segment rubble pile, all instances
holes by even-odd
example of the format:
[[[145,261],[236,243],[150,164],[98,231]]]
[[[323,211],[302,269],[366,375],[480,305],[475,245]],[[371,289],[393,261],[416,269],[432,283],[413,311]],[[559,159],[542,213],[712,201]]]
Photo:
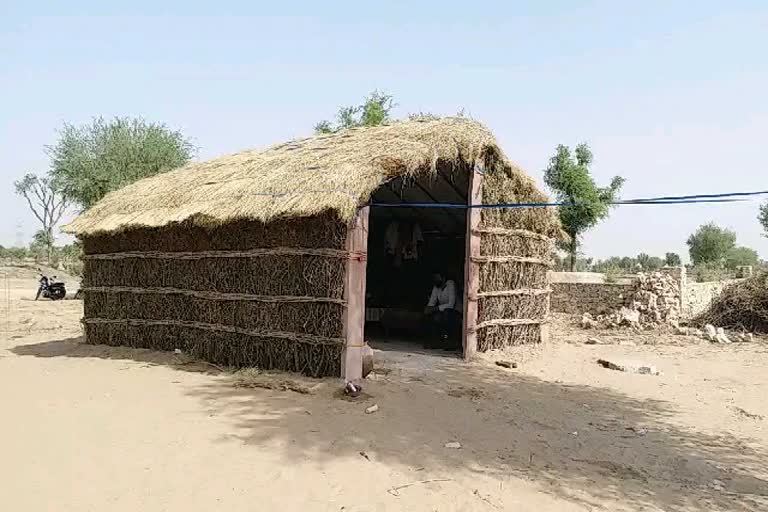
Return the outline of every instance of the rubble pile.
[[[680,328],[678,334],[683,334],[698,337],[713,343],[728,344],[735,342],[741,342],[746,343],[755,341],[755,337],[753,333],[744,331],[737,332],[733,331],[729,334],[721,327],[716,327],[710,324],[706,324],[703,330],[693,327],[684,327]]]
[[[725,344],[736,342],[754,342],[756,339],[748,327],[768,325],[768,292],[768,275],[743,281],[726,289],[722,296],[711,305],[709,310],[694,320],[693,324],[703,327],[703,330],[693,326],[681,326],[681,293],[679,281],[669,274],[662,272],[638,273],[632,294],[626,301],[626,305],[606,314],[594,316],[589,313],[584,313],[581,319],[581,327],[586,329],[627,327],[637,331],[644,330],[667,330],[679,335],[694,336],[714,343]],[[704,320],[710,318],[725,319],[723,323],[730,331]],[[589,338],[585,344],[601,344],[597,338]]]
[[[659,272],[639,273],[635,281],[635,290],[625,306],[608,314],[594,317],[588,313],[584,313],[581,320],[581,327],[586,328],[600,327],[609,328],[624,326],[640,329],[652,330],[666,325],[679,330],[678,322],[681,314],[681,297],[679,281],[667,273]]]

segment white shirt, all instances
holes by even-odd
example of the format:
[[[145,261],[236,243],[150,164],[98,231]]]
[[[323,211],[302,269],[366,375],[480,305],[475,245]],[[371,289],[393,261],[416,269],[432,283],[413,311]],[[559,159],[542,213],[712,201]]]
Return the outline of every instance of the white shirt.
[[[439,311],[444,311],[448,309],[456,309],[457,305],[455,283],[451,280],[447,280],[442,287],[436,286],[433,287],[429,301],[427,305],[429,307],[437,307]]]

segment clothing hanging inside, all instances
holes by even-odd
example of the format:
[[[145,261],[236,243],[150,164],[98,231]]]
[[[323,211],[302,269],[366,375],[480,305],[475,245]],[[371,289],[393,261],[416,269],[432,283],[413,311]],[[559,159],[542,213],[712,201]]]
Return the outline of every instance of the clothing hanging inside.
[[[421,227],[418,223],[391,221],[385,231],[385,248],[386,254],[392,258],[394,267],[400,267],[403,261],[417,261],[419,256],[419,244],[424,242],[424,239]]]

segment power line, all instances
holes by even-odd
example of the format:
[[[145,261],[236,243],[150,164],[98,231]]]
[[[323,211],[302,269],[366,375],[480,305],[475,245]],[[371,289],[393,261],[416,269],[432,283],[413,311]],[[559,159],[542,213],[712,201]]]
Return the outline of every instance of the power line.
[[[739,192],[716,194],[706,194],[642,198],[616,201],[608,204],[619,206],[634,205],[659,205],[713,203],[725,203],[744,202],[764,195],[768,195],[768,191],[757,191],[753,192]],[[369,202],[368,206],[381,207],[437,208],[458,209],[464,209],[477,208],[484,209],[507,208],[511,209],[520,208],[537,208],[577,206],[577,204],[566,202],[545,202],[505,203],[466,205],[462,203],[391,203]]]
[[[681,196],[670,196],[651,198],[636,199],[625,201],[626,202],[635,203],[656,202],[677,201],[681,201],[703,199],[724,199],[735,200],[738,198],[744,198],[764,195],[768,195],[768,191],[757,191],[753,192],[739,192],[716,194],[704,194]],[[621,200],[615,204],[622,204]]]

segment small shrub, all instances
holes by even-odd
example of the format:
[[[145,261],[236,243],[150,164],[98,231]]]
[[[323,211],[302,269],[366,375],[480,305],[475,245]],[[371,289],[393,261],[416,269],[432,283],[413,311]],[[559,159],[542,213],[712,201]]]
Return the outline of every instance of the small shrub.
[[[619,267],[611,266],[606,269],[604,273],[606,283],[616,283],[621,275],[622,271]]]
[[[693,267],[692,273],[696,282],[708,282],[724,280],[730,277],[729,272],[725,270],[722,266],[716,263],[703,263]]]

